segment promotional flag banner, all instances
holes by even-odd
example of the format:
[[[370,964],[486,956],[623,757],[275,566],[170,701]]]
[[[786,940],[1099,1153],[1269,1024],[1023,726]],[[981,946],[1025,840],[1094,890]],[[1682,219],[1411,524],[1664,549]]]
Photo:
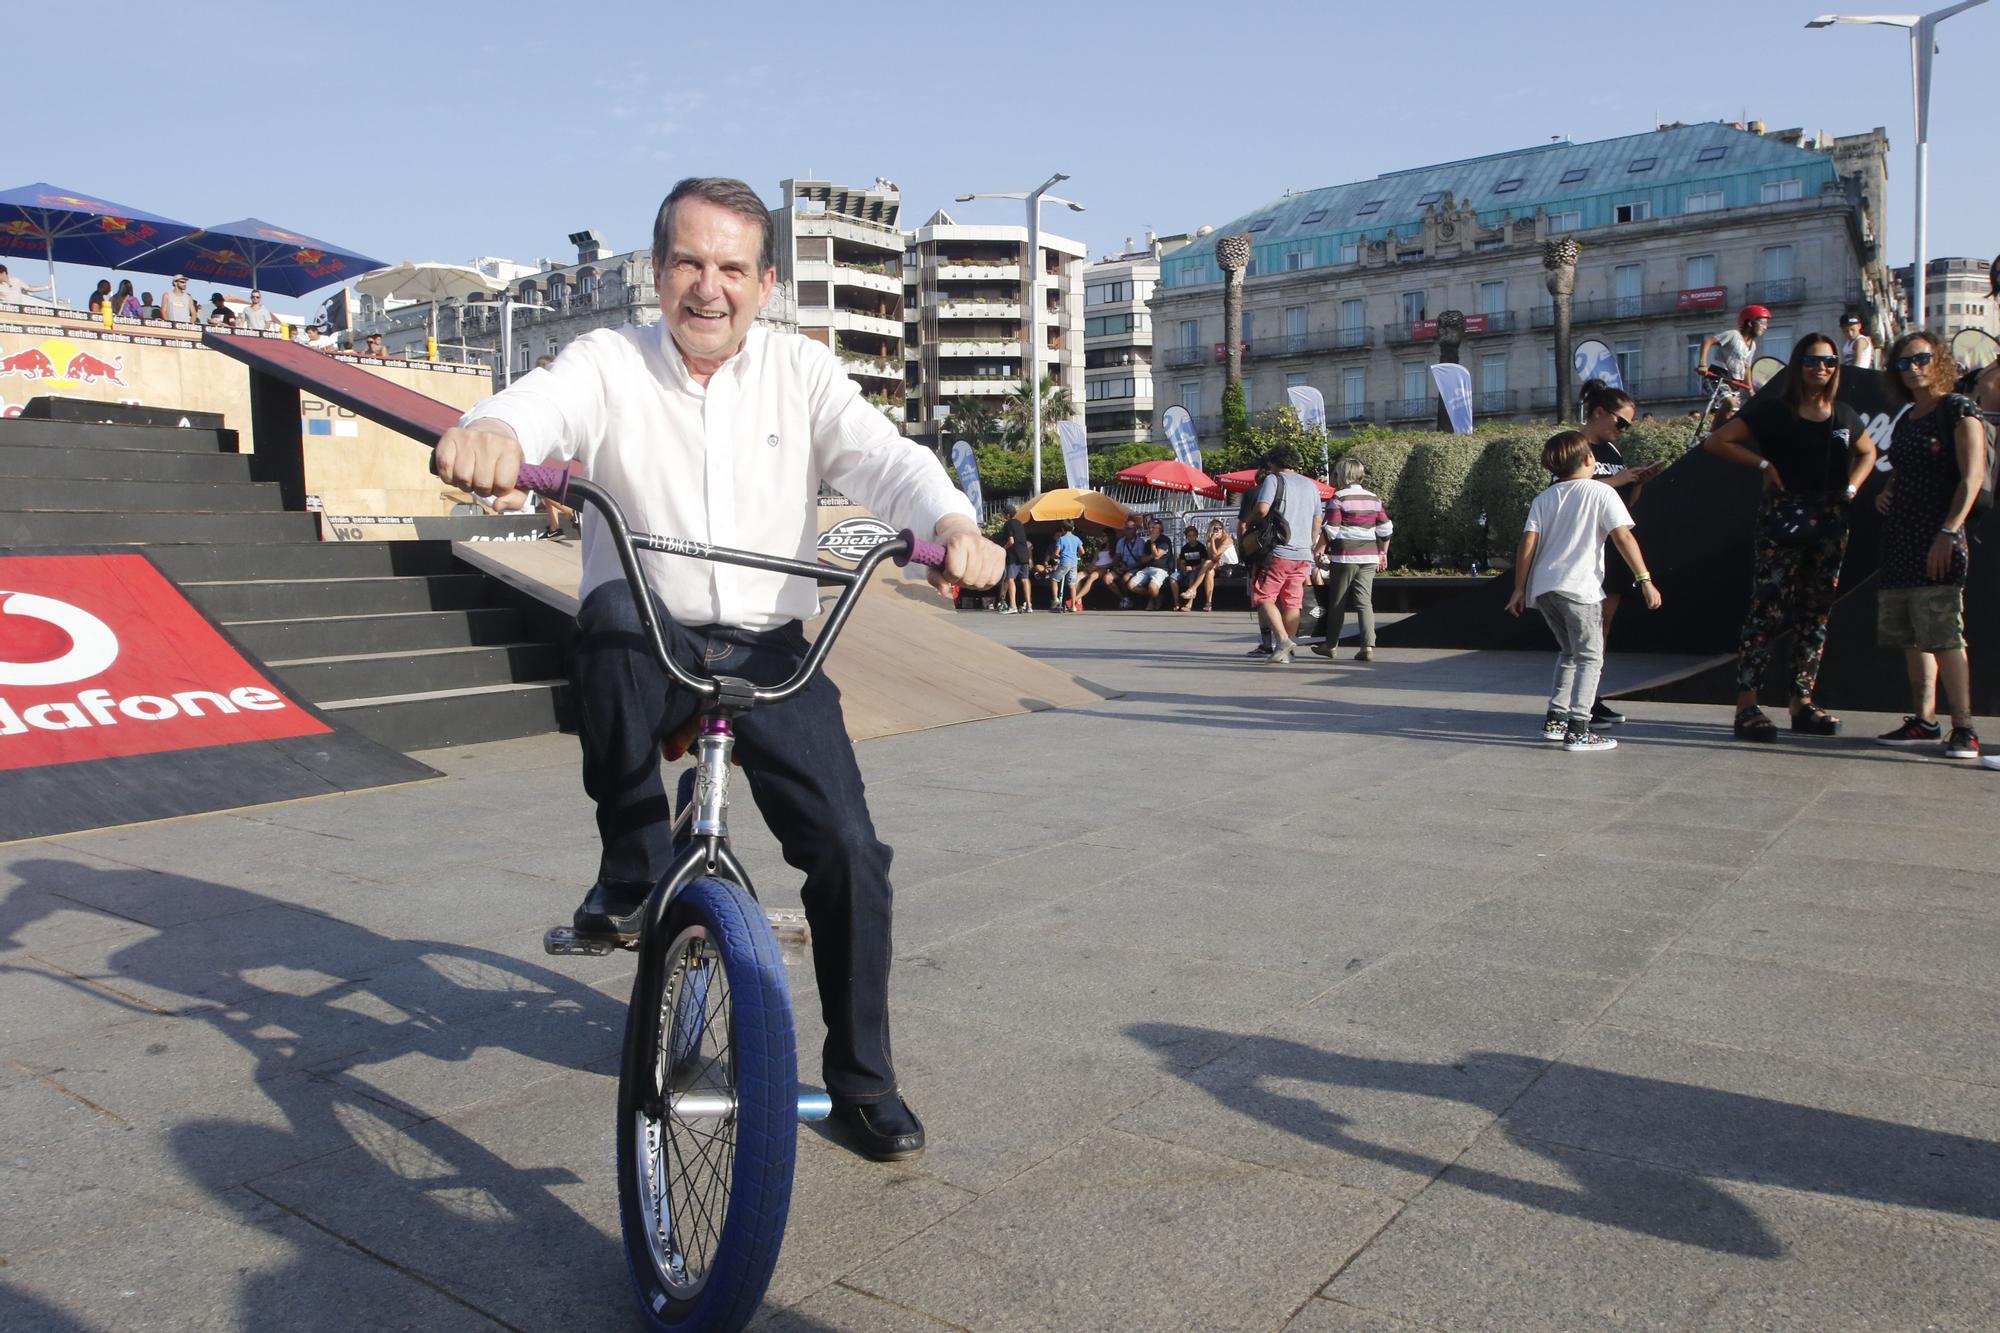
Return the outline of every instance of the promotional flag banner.
[[[1161,428],[1171,446],[1176,460],[1198,470],[1202,467],[1202,453],[1191,418],[1185,407],[1177,404],[1168,408],[1161,419]]]
[[[1326,427],[1326,415],[1323,395],[1315,388],[1308,386],[1292,386],[1287,389],[1287,394],[1302,424],[1306,429],[1323,434]]]
[[[1473,428],[1472,383],[1470,371],[1464,366],[1451,363],[1438,363],[1428,367],[1444,403],[1447,415],[1456,434],[1470,434]]]
[[[1600,340],[1588,339],[1577,344],[1572,351],[1576,383],[1579,387],[1590,379],[1597,379],[1614,388],[1625,389],[1617,360],[1611,348]]]
[[[961,439],[954,444],[951,451],[951,462],[961,488],[977,513],[984,516],[983,493],[973,448],[969,442]]]
[[[1075,421],[1062,421],[1057,426],[1065,468],[1067,486],[1074,489],[1089,489],[1089,476],[1087,438],[1083,427]]]

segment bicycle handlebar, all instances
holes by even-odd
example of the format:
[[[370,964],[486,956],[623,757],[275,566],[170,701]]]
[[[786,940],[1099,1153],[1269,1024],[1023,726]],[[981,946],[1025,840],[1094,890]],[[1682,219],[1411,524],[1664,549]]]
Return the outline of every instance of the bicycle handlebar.
[[[782,701],[804,688],[819,668],[846,621],[868,577],[883,560],[892,558],[899,567],[914,563],[930,568],[943,568],[947,553],[943,544],[921,539],[908,529],[871,549],[851,571],[828,565],[720,547],[687,539],[632,533],[618,502],[599,486],[560,467],[523,464],[516,485],[559,502],[590,505],[599,511],[612,537],[655,661],[673,682],[710,702],[722,696],[726,689],[719,679],[696,676],[681,666],[668,651],[657,620],[649,578],[636,557],[639,549],[741,566],[844,586],[796,673],[779,686],[730,690],[734,701],[747,705]]]

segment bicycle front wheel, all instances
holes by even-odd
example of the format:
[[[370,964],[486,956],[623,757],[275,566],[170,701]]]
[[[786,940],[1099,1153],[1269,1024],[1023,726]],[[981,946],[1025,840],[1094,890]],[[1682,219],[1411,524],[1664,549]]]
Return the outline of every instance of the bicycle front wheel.
[[[658,934],[643,945],[629,1011],[618,1107],[618,1166],[621,1222],[630,1273],[650,1326],[682,1332],[741,1329],[756,1312],[776,1263],[788,1214],[797,1146],[797,1067],[793,1023],[782,957],[759,904],[737,884],[707,876],[686,886],[670,905]]]

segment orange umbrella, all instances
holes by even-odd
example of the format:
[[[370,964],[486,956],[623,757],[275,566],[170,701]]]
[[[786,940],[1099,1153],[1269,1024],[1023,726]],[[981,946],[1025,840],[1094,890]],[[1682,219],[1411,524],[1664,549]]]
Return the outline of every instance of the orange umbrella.
[[[1127,508],[1100,492],[1078,488],[1064,488],[1047,492],[1029,499],[1018,508],[1014,516],[1025,524],[1051,524],[1065,520],[1095,524],[1103,528],[1120,528],[1131,514]]]
[[[1257,477],[1254,468],[1241,471],[1223,474],[1218,480],[1220,487],[1230,493],[1244,493],[1257,486]],[[1330,499],[1335,493],[1335,488],[1315,478],[1313,480],[1322,500]]]
[[[1176,460],[1154,460],[1134,465],[1116,474],[1117,481],[1143,485],[1166,491],[1198,494],[1217,499],[1223,498],[1223,488],[1203,471]]]

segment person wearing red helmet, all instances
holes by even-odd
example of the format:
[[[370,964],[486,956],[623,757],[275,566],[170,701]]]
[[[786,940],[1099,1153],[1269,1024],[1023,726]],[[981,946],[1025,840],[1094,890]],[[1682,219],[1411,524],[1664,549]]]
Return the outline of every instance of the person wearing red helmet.
[[[1747,384],[1759,341],[1768,329],[1772,314],[1765,306],[1752,304],[1739,311],[1737,328],[1704,338],[1698,357],[1698,367],[1704,371],[1713,370],[1736,382]],[[1733,395],[1724,394],[1731,399],[1732,409],[1742,405]]]

